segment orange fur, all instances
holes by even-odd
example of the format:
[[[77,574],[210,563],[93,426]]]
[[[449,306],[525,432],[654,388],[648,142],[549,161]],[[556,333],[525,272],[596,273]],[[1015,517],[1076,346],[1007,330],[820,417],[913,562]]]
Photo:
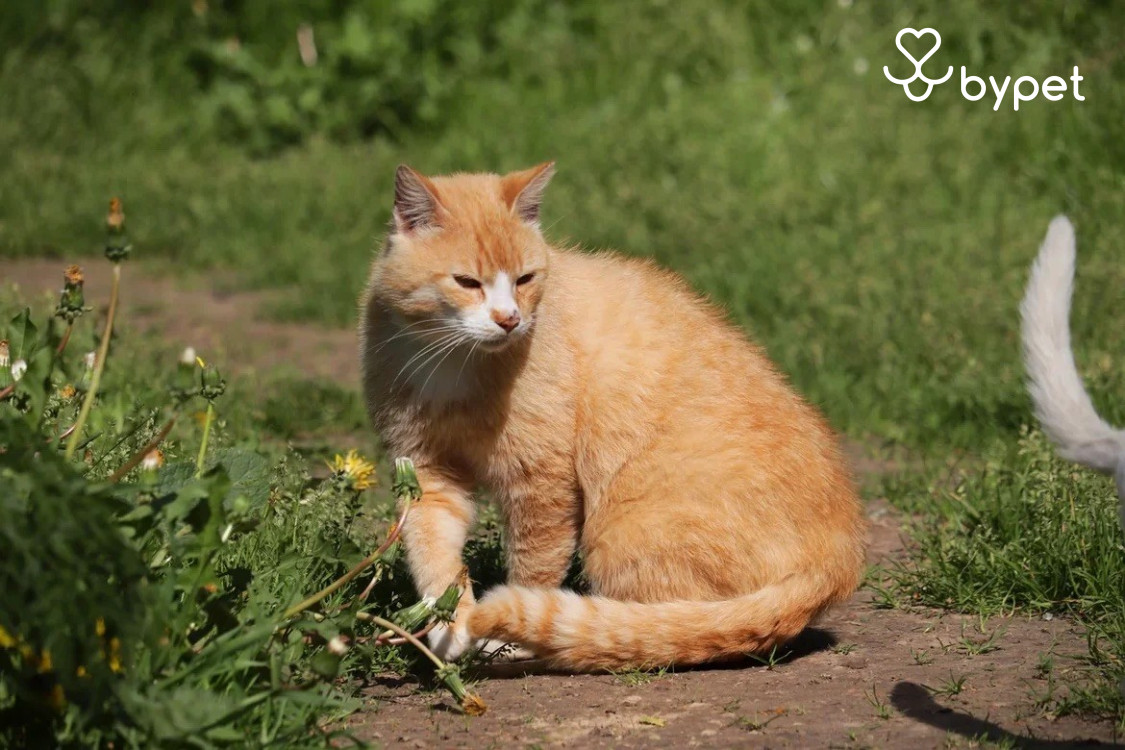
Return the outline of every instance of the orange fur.
[[[468,497],[477,484],[494,490],[507,524],[509,582],[475,603],[467,591],[455,624],[431,639],[450,658],[483,637],[516,642],[561,666],[576,669],[695,663],[766,651],[799,633],[820,611],[852,594],[863,564],[863,527],[858,499],[834,436],[820,415],[791,389],[760,350],[678,277],[645,261],[550,247],[538,231],[538,206],[551,164],[505,176],[472,175],[426,178],[400,167],[394,228],[372,267],[360,325],[364,386],[370,414],[392,453],[414,458],[425,493],[404,530],[411,571],[423,595],[438,596],[461,572],[461,549],[472,515]],[[558,589],[577,547],[595,596],[583,597]],[[495,308],[522,321],[510,334],[498,326]]]

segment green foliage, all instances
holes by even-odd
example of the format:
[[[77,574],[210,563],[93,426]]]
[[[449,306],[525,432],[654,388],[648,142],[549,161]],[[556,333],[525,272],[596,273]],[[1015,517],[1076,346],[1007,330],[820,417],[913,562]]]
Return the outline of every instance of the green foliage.
[[[979,449],[998,431],[1013,437],[1027,415],[1013,314],[1029,262],[1051,215],[1066,210],[1079,226],[1081,265],[1074,318],[1079,361],[1094,372],[1095,399],[1114,416],[1125,417],[1125,374],[1101,364],[1125,347],[1124,329],[1102,324],[1098,311],[1119,306],[1124,271],[1115,254],[1125,241],[1118,209],[1125,159],[1115,128],[1125,115],[1125,90],[1111,4],[1082,2],[982,6],[977,2],[872,4],[740,2],[542,4],[533,0],[477,3],[213,3],[202,18],[186,3],[142,9],[138,4],[61,4],[49,15],[23,9],[23,43],[5,46],[0,88],[9,116],[0,121],[0,148],[12,162],[0,190],[0,254],[5,257],[89,247],[88,209],[113,185],[147,218],[134,239],[173,263],[235,270],[237,284],[291,287],[277,314],[351,325],[370,252],[388,222],[394,164],[405,160],[426,171],[517,168],[554,156],[561,167],[544,207],[549,236],[654,257],[682,272],[753,332],[796,383],[846,432],[919,446]],[[963,64],[982,74],[1051,75],[1082,67],[1086,101],[1032,102],[1017,112],[965,101],[948,85],[924,103],[911,102],[881,75],[881,65],[901,62],[893,34],[905,24],[940,27],[944,43],[934,63]],[[316,118],[354,117],[344,125],[300,120],[293,131],[302,143],[268,159],[247,159],[276,140],[263,102],[279,95],[291,110],[304,94],[197,61],[199,44],[219,45],[233,35],[258,68],[330,89],[375,85],[438,112],[432,119],[403,112],[394,132],[373,126],[349,94],[321,93]],[[399,49],[356,76],[333,68],[349,23],[380,39],[356,48]],[[300,23],[312,24],[322,56],[312,69],[301,64],[295,34]],[[427,76],[438,65],[440,83],[402,83],[401,76]],[[375,129],[369,140],[332,141],[337,129],[357,134]],[[232,85],[245,106],[215,104]],[[238,141],[217,146],[217,127]]]
[[[0,371],[0,541],[0,742],[13,746],[219,747],[336,746],[343,736],[321,728],[356,708],[353,678],[371,670],[406,669],[407,663],[396,648],[380,644],[374,613],[401,609],[415,598],[393,548],[372,553],[374,530],[384,530],[391,502],[365,511],[363,501],[374,467],[353,452],[334,460],[330,477],[316,480],[289,458],[278,462],[225,440],[211,415],[223,406],[224,381],[202,362],[177,366],[170,375],[109,368],[101,390],[78,349],[94,337],[82,319],[66,318],[69,307],[42,324],[25,308],[0,331],[8,356]],[[436,661],[439,675],[469,710],[484,705],[464,690],[457,667]],[[396,470],[398,499],[420,495],[408,461]],[[446,617],[459,592],[451,587],[440,607],[419,612],[418,627],[432,616]],[[203,402],[208,410],[201,436],[184,416]],[[378,591],[365,599],[363,573],[372,563]],[[81,436],[74,461],[61,450],[66,434]],[[86,430],[74,421],[85,401],[93,404]],[[163,455],[151,450],[166,437]]]
[[[367,429],[368,418],[357,392],[343,388],[333,383],[302,380],[289,380],[276,383],[270,389],[262,408],[261,427],[271,435],[283,438],[296,438],[312,431],[357,432]]]
[[[99,725],[114,723],[114,699],[117,689],[113,659],[128,661],[146,620],[145,565],[116,522],[130,507],[128,500],[104,487],[93,486],[54,450],[43,451],[41,435],[7,413],[0,416],[0,545],[4,565],[0,565],[0,646],[0,710],[0,741],[7,746],[43,746],[57,727],[61,743],[95,736]]]
[[[1125,541],[1118,520],[1118,502],[1112,480],[1058,458],[1044,435],[1034,430],[1023,434],[1016,449],[998,445],[982,471],[971,473],[952,487],[940,480],[930,486],[927,497],[905,498],[914,507],[925,507],[929,512],[917,522],[912,534],[918,545],[914,565],[898,569],[895,575],[904,594],[918,603],[986,614],[1017,609],[1038,613],[1062,613],[1075,615],[1090,627],[1091,663],[1096,679],[1092,689],[1073,691],[1065,708],[1102,710],[1125,722],[1125,702],[1115,686],[1125,677],[1125,587],[1121,586],[1125,562]]]
[[[390,3],[373,0],[356,3],[295,2],[282,5],[264,0],[182,3],[154,6],[121,0],[96,5],[51,1],[49,13],[36,13],[32,3],[18,2],[8,29],[0,28],[0,39],[56,57],[77,86],[103,75],[128,78],[137,49],[104,43],[111,35],[130,34],[164,79],[188,86],[197,97],[196,123],[212,134],[262,156],[321,134],[340,141],[385,134],[400,137],[410,130],[438,125],[452,103],[469,93],[479,77],[521,77],[525,55],[545,52],[524,42],[524,34],[537,27],[538,35],[565,40],[584,14],[541,0],[503,0],[486,3],[463,3],[452,0],[418,0]],[[71,70],[61,58],[76,49],[94,53],[101,64],[92,71]],[[18,51],[12,57],[25,61]]]
[[[276,3],[254,2],[240,4],[235,12],[224,12],[221,7],[203,14],[209,37],[194,50],[189,62],[203,89],[202,105],[219,135],[261,154],[302,141],[314,133],[323,133],[340,140],[385,133],[399,136],[409,129],[435,125],[449,105],[477,77],[501,74],[519,65],[518,49],[500,43],[507,32],[548,14],[549,4],[540,0],[511,0],[489,3],[464,3],[451,0],[426,0],[400,3],[301,4],[288,6],[280,20]],[[278,29],[305,30],[304,51],[293,36],[277,38]]]

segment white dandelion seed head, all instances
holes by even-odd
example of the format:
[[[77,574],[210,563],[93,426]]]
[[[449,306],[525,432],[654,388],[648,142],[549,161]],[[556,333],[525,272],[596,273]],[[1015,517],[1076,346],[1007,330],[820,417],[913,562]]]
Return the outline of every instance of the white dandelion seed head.
[[[141,463],[142,469],[150,471],[159,468],[164,462],[163,454],[159,449],[155,449],[146,454]]]
[[[195,364],[197,356],[196,350],[191,346],[187,346],[182,352],[178,361],[182,364],[191,366]]]
[[[94,368],[96,361],[96,351],[90,351],[85,354],[83,359],[86,370],[91,370]]]
[[[27,370],[27,362],[22,359],[18,359],[11,364],[11,375],[14,381],[19,381]]]

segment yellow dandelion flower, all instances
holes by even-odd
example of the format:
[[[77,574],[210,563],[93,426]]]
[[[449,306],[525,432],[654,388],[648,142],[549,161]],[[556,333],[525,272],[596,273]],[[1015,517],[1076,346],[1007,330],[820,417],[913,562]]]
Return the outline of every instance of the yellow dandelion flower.
[[[356,491],[362,491],[372,486],[375,482],[374,478],[375,466],[359,455],[357,451],[353,449],[344,456],[337,454],[332,462],[327,462],[328,468],[333,472],[334,476],[342,480],[352,489]]]
[[[10,649],[14,647],[18,644],[18,640],[14,637],[4,628],[0,625],[0,648]]]
[[[106,632],[106,628],[104,618],[98,617],[95,623],[95,631],[96,635],[100,637],[104,636]]]
[[[49,704],[57,711],[61,711],[65,708],[67,703],[64,690],[60,684],[55,684],[52,688],[49,694],[48,699]]]
[[[67,285],[80,285],[84,283],[84,275],[82,269],[77,265],[69,265],[64,271],[64,280]]]
[[[67,384],[59,391],[59,395],[61,399],[65,400],[69,400],[73,398],[76,394],[76,390],[73,385]]]
[[[112,637],[109,642],[109,647],[107,657],[107,663],[111,671],[115,673],[121,673],[123,669],[120,658],[120,640],[116,637]]]
[[[88,672],[84,665],[79,665],[76,670],[76,677],[83,678],[88,676]]]
[[[51,672],[53,668],[53,662],[51,653],[48,649],[44,649],[41,653],[38,662],[38,671],[41,673]]]

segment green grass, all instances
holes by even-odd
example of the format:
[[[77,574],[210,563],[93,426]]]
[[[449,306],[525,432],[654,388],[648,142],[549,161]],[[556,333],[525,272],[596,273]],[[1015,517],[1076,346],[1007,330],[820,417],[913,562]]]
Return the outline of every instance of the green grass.
[[[902,496],[925,514],[917,516],[913,536],[918,545],[913,563],[894,572],[903,594],[916,603],[986,614],[1020,612],[1066,614],[1076,617],[1089,628],[1090,646],[1086,674],[1094,679],[1090,685],[1073,688],[1061,710],[1091,710],[1125,719],[1118,683],[1125,679],[1125,587],[1121,586],[1125,563],[1125,544],[1117,517],[1117,500],[1112,481],[1057,458],[1043,434],[1029,431],[1016,446],[1000,446],[987,457],[986,465],[952,485],[941,476],[925,490],[906,490]],[[958,646],[971,656],[994,649],[1004,636],[998,629],[987,635],[982,619],[981,638],[963,636]]]
[[[681,272],[759,339],[792,379],[848,436],[909,455],[911,470],[884,487],[895,504],[920,516],[918,563],[900,583],[930,604],[986,614],[1016,609],[1071,612],[1092,627],[1099,696],[1079,706],[1123,714],[1110,689],[1122,657],[1120,533],[1114,538],[1109,484],[1054,459],[1040,437],[1019,438],[1031,418],[1020,365],[1016,308],[1030,262],[1051,216],[1065,211],[1079,229],[1079,265],[1073,324],[1077,359],[1098,407],[1109,420],[1125,424],[1125,329],[1113,319],[1125,300],[1125,220],[1120,209],[1125,188],[1125,64],[1115,3],[1093,1],[844,3],[837,0],[550,4],[536,0],[504,0],[480,10],[444,0],[397,5],[357,4],[351,22],[318,4],[214,3],[210,16],[194,18],[187,3],[156,11],[118,0],[96,13],[65,2],[15,2],[0,21],[0,100],[6,104],[0,127],[0,282],[6,259],[46,255],[67,260],[98,252],[98,223],[108,195],[125,199],[137,252],[160,260],[169,275],[211,270],[228,289],[279,287],[283,297],[269,309],[276,317],[352,326],[365,269],[389,218],[393,167],[405,161],[426,172],[514,169],[554,157],[560,166],[545,205],[545,226],[553,240],[650,256]],[[355,392],[281,376],[258,385],[231,381],[218,448],[247,445],[279,455],[285,440],[320,459],[342,434],[363,433],[365,421]],[[916,104],[881,75],[884,63],[903,74],[894,33],[906,26],[935,26],[944,40],[931,65],[966,65],[974,75],[1055,75],[1081,67],[1085,102],[1036,100],[1017,111],[962,100],[953,82]],[[125,379],[154,371],[159,342],[121,350],[130,367],[109,370],[107,393],[126,414]],[[468,551],[486,580],[498,577],[500,533],[493,521]],[[312,21],[326,62],[306,72],[294,56],[293,27]],[[292,114],[292,106],[311,94],[321,98],[317,116]],[[367,79],[402,83],[357,99]],[[182,424],[171,438],[190,452],[194,433]],[[242,46],[234,59],[215,50],[235,35]],[[375,111],[378,127],[351,127]]]
[[[0,98],[13,104],[0,127],[0,150],[10,156],[0,194],[0,257],[92,250],[90,224],[108,194],[120,194],[136,217],[136,244],[178,266],[233,269],[239,285],[293,287],[277,314],[351,325],[365,267],[388,218],[393,167],[404,160],[426,171],[509,169],[554,156],[561,166],[544,209],[552,238],[655,257],[686,274],[750,329],[836,424],[854,435],[976,449],[998,432],[1012,434],[1028,416],[1017,356],[1015,308],[1027,267],[1050,216],[1064,210],[1077,221],[1081,246],[1081,276],[1075,316],[1081,361],[1097,363],[1123,349],[1125,334],[1096,313],[1120,303],[1125,271],[1117,259],[1125,234],[1117,212],[1125,164],[1116,126],[1125,114],[1124,64],[1109,22],[1113,11],[1100,3],[1031,3],[1013,11],[921,2],[898,9],[811,3],[589,7],[577,18],[524,29],[511,54],[534,48],[517,78],[482,78],[447,108],[441,125],[343,145],[316,135],[271,158],[255,158],[214,135],[191,106],[191,89],[170,99],[157,70],[78,59],[62,61],[54,50],[8,53]],[[965,101],[948,86],[916,105],[882,77],[880,66],[900,62],[893,34],[906,23],[937,25],[946,41],[934,61],[968,64],[974,71],[1047,75],[1083,66],[1086,101],[1033,102],[1017,113]],[[1119,370],[1094,386],[1098,399],[1125,392]],[[104,96],[75,101],[66,86],[105,86]]]

